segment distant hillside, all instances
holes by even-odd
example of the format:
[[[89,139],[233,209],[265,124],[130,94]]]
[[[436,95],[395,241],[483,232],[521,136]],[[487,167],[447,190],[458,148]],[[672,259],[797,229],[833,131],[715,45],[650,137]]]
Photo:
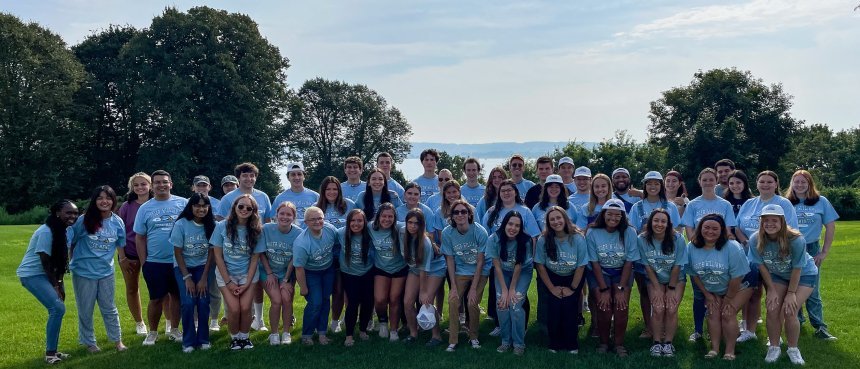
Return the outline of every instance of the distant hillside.
[[[408,158],[418,158],[422,150],[429,148],[434,148],[440,151],[444,151],[452,155],[459,155],[465,157],[488,158],[504,158],[516,153],[520,154],[528,158],[535,158],[552,152],[557,148],[565,146],[569,142],[563,141],[555,142],[535,141],[530,142],[501,142],[481,144],[465,144],[422,142],[413,142],[411,152]],[[586,142],[583,144],[590,149],[598,143]]]

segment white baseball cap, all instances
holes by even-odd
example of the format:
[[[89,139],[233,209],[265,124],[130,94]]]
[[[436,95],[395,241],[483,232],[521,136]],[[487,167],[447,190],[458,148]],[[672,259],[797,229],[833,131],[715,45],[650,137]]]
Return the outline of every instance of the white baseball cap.
[[[774,204],[769,204],[765,206],[764,206],[761,211],[761,216],[771,215],[784,217],[785,215],[784,210],[781,206]]]
[[[648,172],[647,172],[642,181],[643,184],[647,182],[649,180],[656,180],[663,181],[663,177],[660,172],[654,171],[650,171]]]
[[[626,209],[624,203],[620,200],[615,198],[611,198],[605,202],[602,208],[602,210],[612,209],[613,210],[619,210],[624,213],[626,214]]]
[[[564,184],[561,176],[556,174],[552,174],[546,177],[545,184],[556,183],[560,184]]]
[[[575,167],[573,159],[569,157],[563,157],[559,160],[558,165],[559,168],[562,164],[569,164],[574,167]]]
[[[592,178],[592,173],[591,171],[588,167],[582,166],[575,169],[574,177],[587,177]]]
[[[287,173],[293,172],[296,171],[304,172],[305,170],[303,165],[302,162],[292,162],[287,164]]]
[[[436,324],[436,311],[435,307],[431,304],[425,304],[421,306],[421,307],[417,315],[417,320],[419,327],[423,330],[431,330]]]
[[[611,177],[614,177],[614,175],[619,173],[623,173],[629,176],[630,175],[629,171],[625,168],[618,168],[614,170],[613,171]]]

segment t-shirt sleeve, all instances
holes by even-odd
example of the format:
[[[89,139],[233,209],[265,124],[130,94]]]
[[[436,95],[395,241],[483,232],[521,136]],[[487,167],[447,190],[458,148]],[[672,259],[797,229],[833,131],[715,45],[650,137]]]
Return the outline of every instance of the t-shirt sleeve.
[[[525,212],[522,216],[524,219],[525,225],[525,229],[526,233],[533,237],[537,237],[541,235],[541,231],[534,216],[531,212]]]
[[[451,245],[452,241],[451,237],[450,232],[447,232],[443,231],[442,234],[442,241],[441,250],[443,254],[448,256],[452,256],[454,255],[452,246]]]
[[[627,259],[625,260],[632,262],[639,261],[641,258],[639,250],[637,243],[638,238],[636,232],[632,227],[628,227],[626,231],[624,240]]]
[[[125,227],[124,223],[119,216],[114,214],[111,218],[117,229],[117,240],[116,244],[117,248],[124,247],[127,243]]]
[[[762,258],[758,251],[757,245],[758,241],[758,231],[749,238],[747,243],[748,247],[748,258],[750,262],[757,264],[762,264],[763,262]]]
[[[591,260],[595,260],[590,257],[586,239],[585,237],[580,235],[581,236],[574,236],[574,240],[577,250],[577,258],[578,260],[577,267],[586,266]]]
[[[729,261],[730,266],[729,271],[731,278],[737,278],[746,275],[750,270],[748,260],[739,244],[731,241],[724,246],[730,248]]]
[[[137,213],[135,217],[133,229],[134,232],[139,235],[147,235],[146,221],[146,217],[148,213],[148,208],[145,203],[139,208]]]
[[[534,263],[543,265],[546,264],[546,258],[545,241],[543,236],[537,239],[536,252],[534,258]]]
[[[731,204],[726,201],[726,202],[722,203],[724,204],[724,213],[726,216],[725,222],[727,227],[734,227],[738,226],[738,222],[734,214]]]
[[[597,250],[597,246],[594,231],[590,230],[586,234],[587,249],[588,259],[591,261],[597,261],[598,259]]]
[[[48,228],[46,227],[45,231],[37,232],[35,236],[36,238],[34,248],[34,253],[38,253],[42,252],[50,256],[52,253],[52,234]]]
[[[685,267],[689,261],[687,255],[687,250],[686,245],[684,239],[682,235],[675,233],[675,251],[676,249],[675,265],[680,267],[682,274],[684,271]]]
[[[296,240],[293,247],[293,257],[292,262],[295,267],[303,267],[306,265],[308,258],[309,241],[308,238],[300,235]]]
[[[495,233],[489,237],[487,243],[485,250],[485,255],[487,259],[498,259],[499,257],[500,250],[499,240]]]
[[[829,200],[822,196],[821,196],[819,200],[822,204],[823,211],[822,220],[822,224],[825,225],[835,221],[835,220],[839,219],[839,216]]]
[[[185,219],[183,218],[176,221],[174,225],[170,234],[170,243],[176,248],[180,248],[180,249],[184,247],[184,227]]]
[[[640,211],[642,207],[642,201],[645,200],[641,200],[634,204],[631,209],[629,213],[629,224],[633,227],[638,231],[640,230],[641,219],[639,215]]]
[[[478,247],[478,253],[485,253],[486,247],[487,247],[488,235],[487,231],[483,227],[477,226],[475,230],[475,234]]]
[[[218,222],[210,238],[209,242],[213,247],[222,248],[224,239],[224,222]]]
[[[801,269],[805,266],[806,262],[806,244],[804,239],[802,236],[798,236],[790,241],[792,268],[795,269]]]

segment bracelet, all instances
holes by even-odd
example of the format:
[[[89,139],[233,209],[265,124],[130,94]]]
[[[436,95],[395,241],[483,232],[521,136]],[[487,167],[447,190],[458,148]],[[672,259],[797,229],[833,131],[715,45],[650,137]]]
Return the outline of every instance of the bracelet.
[[[226,284],[225,282],[225,286],[231,283],[235,283],[233,284],[237,283],[233,280],[231,278]]]
[[[795,291],[787,291],[787,293],[791,293],[794,294],[797,292]]]
[[[188,274],[187,274],[183,276],[183,280],[187,280],[192,277],[192,274],[190,273]]]

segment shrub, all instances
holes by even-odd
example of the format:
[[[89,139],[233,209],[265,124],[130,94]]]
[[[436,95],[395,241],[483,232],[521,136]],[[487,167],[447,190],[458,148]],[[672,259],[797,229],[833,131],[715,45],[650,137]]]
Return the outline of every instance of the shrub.
[[[840,220],[856,220],[860,219],[860,190],[850,187],[831,187],[821,189],[821,194],[827,198],[832,204],[837,212],[840,216]]]
[[[0,225],[20,225],[39,224],[43,223],[49,212],[47,207],[43,206],[36,206],[28,210],[15,214],[9,214],[4,207],[0,207]]]

